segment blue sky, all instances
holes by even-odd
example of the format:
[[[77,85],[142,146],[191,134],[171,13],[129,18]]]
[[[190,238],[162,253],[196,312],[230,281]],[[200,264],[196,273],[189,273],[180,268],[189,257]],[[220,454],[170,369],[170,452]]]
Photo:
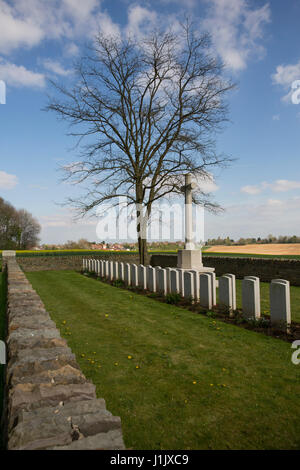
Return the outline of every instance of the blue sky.
[[[66,136],[67,127],[52,114],[41,111],[47,102],[48,77],[67,83],[72,79],[72,63],[79,58],[85,44],[100,30],[108,34],[125,34],[129,31],[141,35],[157,26],[167,28],[176,25],[186,14],[191,16],[200,30],[207,30],[211,33],[215,52],[226,64],[227,73],[238,83],[238,89],[231,94],[229,101],[229,116],[231,121],[217,138],[217,149],[238,159],[227,170],[217,171],[211,189],[213,196],[226,210],[221,216],[207,214],[205,218],[205,237],[228,236],[232,237],[300,234],[300,190],[300,95],[292,86],[300,85],[300,69],[299,30],[300,0],[281,1],[237,0],[158,0],[134,2],[125,0],[60,0],[0,0],[0,79],[7,84],[6,104],[0,104],[0,195],[18,208],[25,208],[37,218],[42,225],[41,242],[54,243],[84,237],[96,241],[95,221],[87,219],[73,223],[71,210],[59,204],[68,196],[81,191],[60,181],[62,175],[58,170],[59,165],[78,159],[70,138]]]

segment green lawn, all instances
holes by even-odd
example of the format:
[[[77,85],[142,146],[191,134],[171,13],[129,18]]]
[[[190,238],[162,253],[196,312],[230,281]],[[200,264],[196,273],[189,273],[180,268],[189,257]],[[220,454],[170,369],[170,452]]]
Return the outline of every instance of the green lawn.
[[[4,273],[0,272],[0,340],[4,340],[5,338],[5,322],[6,302],[6,287],[5,282]],[[0,365],[0,423],[1,421],[2,410],[3,400],[4,377],[4,365]],[[1,450],[2,441],[1,428],[0,431],[0,448]]]
[[[293,365],[291,361],[292,346],[286,342],[184,310],[129,291],[114,287],[71,271],[27,272],[28,278],[43,300],[51,316],[55,321],[75,354],[84,373],[97,386],[97,396],[105,398],[109,410],[115,415],[121,416],[126,447],[136,449],[293,449],[300,448],[300,366]]]

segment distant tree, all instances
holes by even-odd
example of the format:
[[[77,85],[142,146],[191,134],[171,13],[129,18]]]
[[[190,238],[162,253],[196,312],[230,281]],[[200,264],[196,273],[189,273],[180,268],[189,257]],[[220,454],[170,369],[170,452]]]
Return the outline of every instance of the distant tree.
[[[38,236],[41,230],[41,227],[37,220],[33,217],[31,213],[30,213],[24,209],[22,209],[17,212],[17,221],[16,234],[17,248],[24,250],[32,248],[38,244],[39,240]]]
[[[35,246],[39,240],[38,235],[41,229],[40,225],[34,217],[27,211],[25,209],[17,210],[9,203],[0,198],[0,249],[29,249]]]
[[[16,241],[18,237],[18,220],[17,222],[18,217],[16,209],[8,202],[1,198],[0,199],[0,249],[16,249]]]

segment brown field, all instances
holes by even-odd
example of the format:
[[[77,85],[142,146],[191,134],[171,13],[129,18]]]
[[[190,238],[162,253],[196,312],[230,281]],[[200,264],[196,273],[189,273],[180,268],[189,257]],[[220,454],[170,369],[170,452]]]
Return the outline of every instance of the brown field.
[[[217,245],[207,249],[206,252],[221,252],[234,253],[257,254],[282,255],[300,255],[300,243],[296,243],[294,244],[251,244],[247,245],[231,246]]]

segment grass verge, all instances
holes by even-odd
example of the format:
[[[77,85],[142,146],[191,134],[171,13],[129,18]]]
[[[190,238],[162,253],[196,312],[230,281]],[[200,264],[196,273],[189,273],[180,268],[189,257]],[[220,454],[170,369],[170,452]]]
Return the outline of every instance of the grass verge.
[[[108,409],[114,414],[121,416],[126,447],[136,449],[295,449],[300,447],[300,400],[300,367],[292,364],[291,357],[292,349],[288,343],[190,312],[123,289],[119,289],[70,271],[27,272],[28,278],[41,297],[50,313],[75,354],[84,373],[97,386],[97,395],[106,399]]]
[[[5,341],[6,321],[6,277],[5,272],[0,272],[0,340]],[[1,416],[2,418],[3,404],[4,396],[5,374],[4,376],[5,370],[5,366],[0,363],[0,424],[2,423]],[[2,448],[3,442],[2,430],[0,427],[0,449]]]

